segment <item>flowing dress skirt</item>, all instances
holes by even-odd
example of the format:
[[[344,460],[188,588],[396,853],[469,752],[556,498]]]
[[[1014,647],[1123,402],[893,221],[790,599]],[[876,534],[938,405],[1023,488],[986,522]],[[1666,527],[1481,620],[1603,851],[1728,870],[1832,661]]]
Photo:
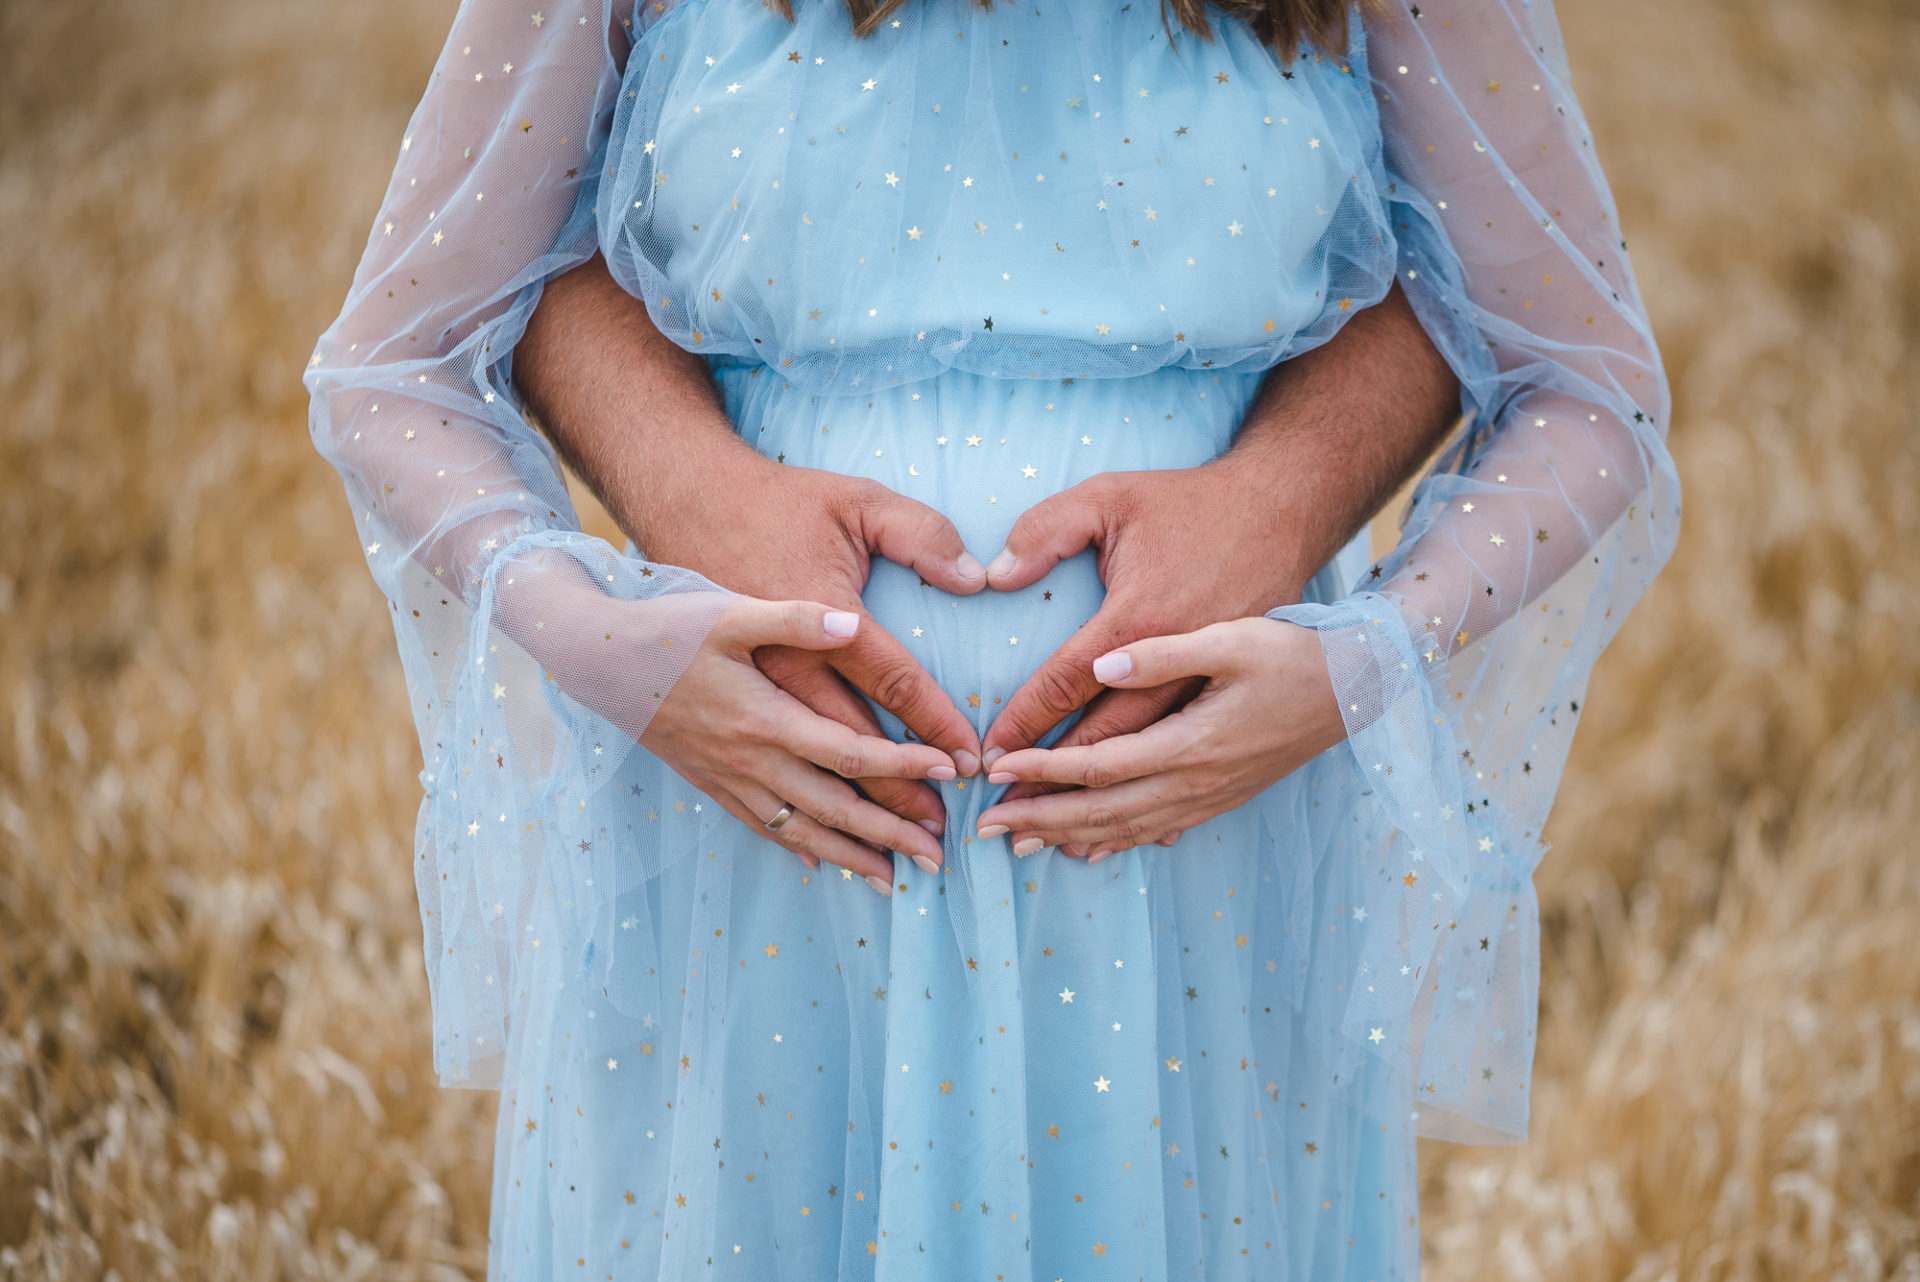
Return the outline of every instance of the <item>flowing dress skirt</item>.
[[[980,1279],[1390,1279],[1417,1271],[1414,1129],[1406,1084],[1329,1062],[1315,1033],[1339,1014],[1309,1009],[1307,967],[1354,968],[1343,918],[1361,898],[1341,851],[1363,796],[1323,757],[1240,809],[1187,832],[1177,847],[1130,850],[1094,866],[1047,851],[1015,859],[1006,840],[972,838],[976,817],[1004,790],[979,779],[946,784],[946,868],[931,877],[900,856],[891,900],[827,864],[811,874],[641,751],[590,801],[594,838],[618,844],[649,826],[678,855],[635,872],[637,905],[612,937],[646,941],[657,966],[595,968],[565,910],[576,872],[559,859],[533,924],[533,993],[559,993],[515,1028],[499,1120],[490,1272],[495,1278]],[[1100,471],[1195,467],[1226,449],[1261,376],[1176,369],[1121,380],[998,380],[961,373],[870,392],[818,397],[784,386],[775,369],[722,359],[714,367],[741,436],[784,463],[870,477],[948,514],[975,555],[990,560],[1025,508]],[[897,565],[877,560],[864,599],[878,623],[900,638],[982,732],[1030,673],[1097,610],[1104,590],[1088,553],[1020,592],[950,597]],[[1365,568],[1360,544],[1318,577],[1309,593],[1335,594]]]

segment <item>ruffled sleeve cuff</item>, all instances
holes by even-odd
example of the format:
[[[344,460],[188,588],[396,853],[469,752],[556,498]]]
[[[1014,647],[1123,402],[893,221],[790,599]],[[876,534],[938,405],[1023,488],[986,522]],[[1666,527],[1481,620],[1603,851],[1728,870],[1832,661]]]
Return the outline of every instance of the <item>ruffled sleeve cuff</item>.
[[[1309,984],[1337,986],[1318,996],[1344,1012],[1336,1033],[1347,1058],[1367,1055],[1411,1076],[1420,1135],[1459,1142],[1510,1143],[1525,1140],[1538,992],[1538,913],[1530,876],[1544,847],[1519,833],[1474,787],[1474,764],[1443,692],[1448,649],[1414,636],[1393,598],[1366,592],[1332,604],[1302,603],[1271,611],[1269,617],[1317,630],[1349,738],[1314,767],[1343,775],[1359,794],[1356,841],[1341,842],[1341,856],[1360,861],[1343,881],[1358,892],[1345,922],[1358,963],[1347,970],[1310,969]]]

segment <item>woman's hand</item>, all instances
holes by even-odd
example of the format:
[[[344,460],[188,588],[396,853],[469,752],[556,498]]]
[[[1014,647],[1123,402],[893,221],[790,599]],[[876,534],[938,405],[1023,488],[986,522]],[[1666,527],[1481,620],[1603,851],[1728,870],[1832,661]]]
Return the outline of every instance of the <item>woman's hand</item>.
[[[977,831],[983,837],[1011,834],[1015,855],[1028,855],[1048,845],[1077,844],[1093,863],[1116,851],[1151,842],[1170,846],[1184,830],[1237,807],[1347,736],[1316,631],[1258,616],[1212,624],[1192,633],[1141,640],[1102,655],[1091,664],[1093,678],[1108,688],[1148,688],[1190,677],[1208,677],[1202,692],[1181,710],[1140,731],[1084,746],[1011,751],[995,760],[988,778],[993,783],[1039,782],[1080,786],[1079,790],[1003,801],[980,814]]]
[[[893,863],[883,850],[900,850],[929,874],[939,871],[942,843],[922,827],[859,796],[848,779],[952,780],[958,774],[947,753],[923,744],[898,744],[878,735],[860,734],[837,720],[817,714],[776,686],[754,663],[754,648],[775,645],[824,652],[849,645],[863,624],[860,615],[804,601],[768,601],[745,596],[733,598],[650,720],[639,742],[755,832],[793,851],[812,869],[823,859],[863,877],[881,894],[892,894]],[[793,813],[776,832],[765,831],[784,803]]]
[[[816,652],[844,649],[862,630],[861,616],[812,602],[727,597],[715,617],[716,593],[671,593],[635,601],[611,597],[568,559],[553,558],[502,574],[495,622],[539,663],[548,680],[646,747],[748,827],[795,852],[810,869],[825,860],[866,878],[882,894],[892,893],[893,862],[883,851],[900,850],[931,874],[941,865],[942,844],[923,827],[857,795],[847,777],[945,781],[957,777],[950,755],[925,744],[899,744],[819,715],[783,691],[755,666],[755,647],[782,646]],[[683,669],[667,659],[676,638],[705,634]],[[776,832],[764,828],[785,803],[794,812]]]

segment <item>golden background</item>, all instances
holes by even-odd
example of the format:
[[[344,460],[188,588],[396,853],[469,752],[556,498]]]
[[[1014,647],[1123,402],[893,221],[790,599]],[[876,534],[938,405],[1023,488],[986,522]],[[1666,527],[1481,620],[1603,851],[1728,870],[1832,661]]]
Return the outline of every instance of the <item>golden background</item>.
[[[344,294],[401,134],[453,12],[448,0],[110,0],[0,3],[0,1278],[451,1278],[483,1272],[493,1097],[435,1088],[410,861],[418,761],[389,623],[360,559],[338,480],[309,447],[300,371]],[[1676,389],[1672,436],[1687,503],[1680,551],[1600,666],[1540,870],[1546,946],[1534,1134],[1523,1149],[1428,1147],[1423,1227],[1431,1279],[1920,1279],[1920,360],[1920,7],[1907,0],[1564,0],[1562,24]]]

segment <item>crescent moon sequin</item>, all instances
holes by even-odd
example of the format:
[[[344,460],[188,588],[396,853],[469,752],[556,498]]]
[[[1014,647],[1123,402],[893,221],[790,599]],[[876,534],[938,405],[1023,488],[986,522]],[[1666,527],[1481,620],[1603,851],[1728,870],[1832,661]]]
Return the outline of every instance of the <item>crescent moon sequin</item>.
[[[910,464],[909,471],[910,476],[918,477],[920,475],[917,470],[917,464]]]

